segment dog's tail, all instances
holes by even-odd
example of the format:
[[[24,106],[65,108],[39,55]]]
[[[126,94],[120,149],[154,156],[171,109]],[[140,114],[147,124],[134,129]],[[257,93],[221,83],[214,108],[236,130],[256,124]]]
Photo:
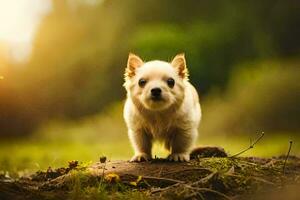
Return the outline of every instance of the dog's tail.
[[[228,157],[228,155],[223,148],[219,147],[211,146],[205,146],[201,147],[198,147],[194,148],[190,154],[190,157],[191,159],[208,157]]]

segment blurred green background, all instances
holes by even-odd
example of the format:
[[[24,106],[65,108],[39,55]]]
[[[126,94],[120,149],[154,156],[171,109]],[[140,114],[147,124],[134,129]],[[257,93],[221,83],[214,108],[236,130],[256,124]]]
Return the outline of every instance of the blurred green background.
[[[254,138],[263,131],[266,135],[255,148],[243,155],[270,156],[286,153],[290,139],[295,142],[291,153],[299,155],[300,121],[300,3],[296,0],[277,1],[265,0],[230,1],[220,0],[209,1],[197,0],[143,0],[47,0],[39,2],[28,0],[27,8],[47,7],[42,15],[33,18],[38,20],[29,48],[21,57],[11,50],[23,50],[17,46],[13,49],[6,40],[0,40],[0,170],[18,171],[43,169],[49,166],[59,166],[73,159],[86,162],[98,160],[99,156],[105,155],[110,159],[129,159],[132,153],[122,116],[122,106],[126,91],[122,88],[124,70],[129,52],[134,52],[145,60],[160,59],[170,61],[177,53],[185,52],[191,81],[199,92],[203,113],[203,118],[200,128],[199,145],[220,145],[230,153],[235,153],[248,146],[250,138]],[[11,1],[10,10],[6,7],[9,3],[2,3],[2,10],[12,13],[17,12],[17,1]],[[22,23],[22,16],[17,15],[14,19],[3,19],[2,26],[17,21]],[[23,24],[25,30],[17,29],[13,32],[16,40],[25,34],[28,27]],[[167,155],[159,144],[155,146],[154,154],[161,156]],[[29,25],[34,22],[26,21]]]

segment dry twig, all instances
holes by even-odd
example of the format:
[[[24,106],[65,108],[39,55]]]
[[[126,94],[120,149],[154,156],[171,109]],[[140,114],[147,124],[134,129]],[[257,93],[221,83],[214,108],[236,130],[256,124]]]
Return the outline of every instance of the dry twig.
[[[238,156],[253,148],[255,144],[259,142],[262,138],[264,136],[264,132],[262,132],[260,136],[252,143],[251,139],[250,142],[250,146],[249,147],[234,155],[230,156],[230,158],[233,158]]]
[[[143,179],[148,180],[146,179],[151,180],[166,181],[172,182],[175,183],[184,183],[184,181],[176,180],[177,179],[165,178],[160,177],[146,176],[142,176]]]
[[[197,181],[192,183],[191,186],[195,186],[201,184],[205,184],[213,178],[217,173],[218,172],[212,172],[212,173],[205,177],[200,179],[200,180]]]
[[[274,183],[260,177],[249,177],[249,179],[252,179],[266,184],[270,185],[274,185]]]
[[[172,174],[176,173],[180,173],[188,171],[196,171],[205,170],[209,172],[213,172],[208,168],[198,167],[192,167],[194,168],[180,169],[175,171],[165,172],[164,175]]]
[[[290,141],[289,148],[286,156],[285,159],[283,167],[283,174],[285,175],[286,162],[287,162],[289,156],[292,146],[293,141]]]
[[[174,187],[178,187],[181,183],[177,183],[172,185],[171,185],[164,188],[157,188],[151,191],[151,195],[152,194],[160,192],[163,192],[168,190]]]
[[[171,189],[171,188],[178,187],[182,186],[189,189],[200,192],[208,192],[216,194],[222,197],[227,200],[231,200],[232,199],[228,196],[218,191],[208,188],[200,188],[194,187],[188,184],[178,183],[175,184],[164,188],[160,188],[152,191],[151,193],[153,194],[155,193],[167,191]]]
[[[225,199],[230,200],[232,199],[228,196],[222,193],[215,190],[214,190],[207,188],[201,188],[193,187],[189,185],[184,185],[184,186],[193,190],[196,190],[200,192],[208,192],[216,194],[224,198]]]

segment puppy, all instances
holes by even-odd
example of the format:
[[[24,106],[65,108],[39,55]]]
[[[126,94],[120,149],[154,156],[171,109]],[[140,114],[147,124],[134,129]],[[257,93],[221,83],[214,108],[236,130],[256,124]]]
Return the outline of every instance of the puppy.
[[[198,95],[195,89],[188,80],[188,71],[184,54],[177,54],[171,63],[157,60],[147,62],[143,62],[138,56],[130,53],[128,58],[127,65],[125,72],[125,81],[124,86],[127,92],[127,99],[124,108],[124,118],[128,128],[128,135],[135,152],[135,154],[130,161],[147,161],[152,158],[152,154],[151,150],[153,141],[156,140],[164,142],[165,147],[170,153],[168,159],[172,161],[189,161],[190,157],[190,153],[198,135],[198,126],[200,122],[201,112]]]

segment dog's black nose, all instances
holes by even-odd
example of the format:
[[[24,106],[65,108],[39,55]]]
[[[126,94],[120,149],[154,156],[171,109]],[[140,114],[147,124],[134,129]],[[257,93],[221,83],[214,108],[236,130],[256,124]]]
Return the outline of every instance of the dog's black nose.
[[[160,97],[161,96],[161,92],[162,92],[160,88],[153,88],[152,90],[151,88],[151,93],[152,97]]]

